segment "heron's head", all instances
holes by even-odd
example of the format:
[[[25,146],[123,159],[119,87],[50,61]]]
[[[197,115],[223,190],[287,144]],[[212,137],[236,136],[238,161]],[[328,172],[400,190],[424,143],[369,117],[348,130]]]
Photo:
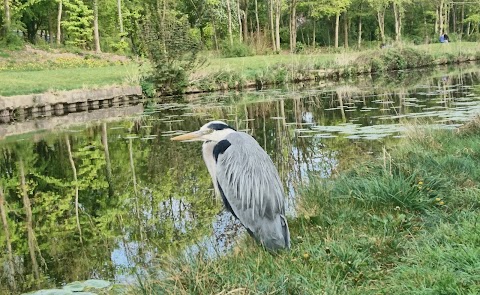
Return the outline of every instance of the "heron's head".
[[[225,123],[221,121],[212,121],[204,125],[197,131],[178,136],[171,138],[171,140],[176,141],[211,141],[218,142],[224,139],[229,134],[236,130]]]

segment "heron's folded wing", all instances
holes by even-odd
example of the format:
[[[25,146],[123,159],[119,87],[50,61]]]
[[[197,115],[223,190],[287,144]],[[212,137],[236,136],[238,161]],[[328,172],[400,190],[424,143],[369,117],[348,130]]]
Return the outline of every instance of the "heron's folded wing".
[[[226,139],[231,143],[221,154],[217,155],[216,171],[217,181],[225,197],[234,213],[245,225],[257,217],[272,219],[278,214],[284,214],[284,193],[282,184],[277,171],[271,159],[267,154],[251,136],[245,133],[237,132],[228,135]]]

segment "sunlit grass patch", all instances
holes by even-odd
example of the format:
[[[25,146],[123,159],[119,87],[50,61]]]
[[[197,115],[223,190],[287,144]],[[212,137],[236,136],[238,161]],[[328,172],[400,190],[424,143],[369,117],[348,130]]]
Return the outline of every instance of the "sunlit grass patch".
[[[407,242],[410,252],[392,272],[388,279],[390,292],[397,294],[411,294],[419,291],[423,294],[478,294],[480,290],[480,251],[479,218],[478,211],[462,211],[455,213],[456,218],[455,222],[442,222],[427,231],[422,232],[417,238]]]
[[[92,88],[110,85],[117,85],[128,84],[128,81],[135,81],[139,79],[132,79],[132,74],[136,73],[135,69],[137,66],[133,64],[127,65],[112,66],[89,68],[71,68],[50,70],[28,71],[0,71],[0,81],[2,81],[2,86],[0,89],[0,95],[7,96],[35,93],[40,93],[48,91],[67,90],[87,88]]]

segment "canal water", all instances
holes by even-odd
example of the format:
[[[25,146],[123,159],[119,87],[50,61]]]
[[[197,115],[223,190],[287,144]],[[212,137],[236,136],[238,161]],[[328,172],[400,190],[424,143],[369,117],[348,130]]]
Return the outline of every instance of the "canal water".
[[[35,289],[57,287],[69,282],[94,278],[118,282],[135,282],[137,276],[156,268],[164,260],[178,255],[214,257],[226,253],[245,235],[242,227],[223,211],[222,203],[215,198],[211,181],[201,156],[201,143],[181,143],[168,140],[173,136],[197,129],[210,120],[223,120],[238,130],[250,133],[268,153],[277,167],[286,191],[288,215],[294,219],[296,206],[300,199],[299,188],[307,183],[310,177],[330,177],[349,167],[358,159],[378,157],[384,146],[391,146],[407,133],[409,128],[439,128],[454,129],[480,113],[480,66],[471,66],[407,72],[326,83],[296,84],[274,89],[208,94],[172,98],[170,103],[146,102],[140,111],[127,117],[78,124],[74,122],[54,129],[11,135],[0,140],[0,206],[2,218],[0,234],[0,294],[7,294],[14,284],[18,293]]]

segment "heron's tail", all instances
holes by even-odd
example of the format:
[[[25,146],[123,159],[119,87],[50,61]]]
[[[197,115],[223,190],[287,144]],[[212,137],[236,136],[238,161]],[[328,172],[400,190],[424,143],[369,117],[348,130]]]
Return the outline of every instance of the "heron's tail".
[[[290,249],[290,235],[287,220],[284,215],[278,214],[274,220],[265,218],[262,222],[258,231],[254,232],[253,234],[257,241],[259,241],[266,249],[270,251],[274,251],[286,249]]]
[[[290,234],[288,226],[288,223],[286,218],[284,215],[280,215],[282,227],[284,240],[285,242],[285,248],[289,249],[291,245],[290,242]]]

